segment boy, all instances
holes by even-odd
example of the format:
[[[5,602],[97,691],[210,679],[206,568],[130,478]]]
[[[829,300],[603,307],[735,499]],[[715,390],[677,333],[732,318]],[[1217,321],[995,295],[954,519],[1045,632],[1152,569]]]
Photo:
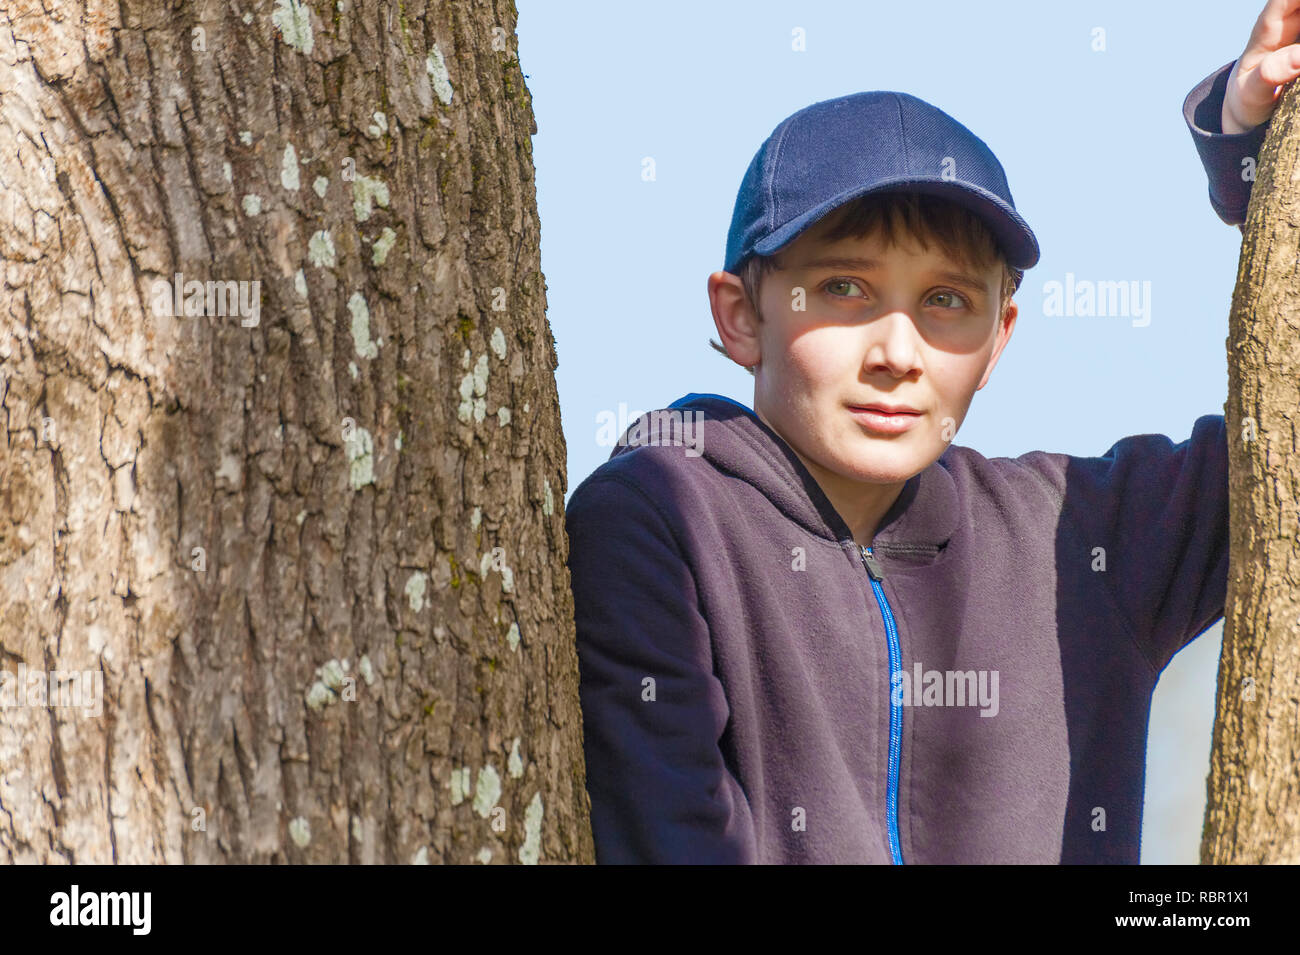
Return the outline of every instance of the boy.
[[[814,104],[783,121],[753,159],[739,190],[723,271],[709,277],[711,308],[727,354],[755,374],[753,409],[719,395],[691,394],[636,421],[609,459],[574,491],[566,512],[580,660],[587,777],[598,862],[1137,863],[1148,709],[1157,676],[1176,652],[1223,614],[1228,557],[1227,442],[1223,415],[1203,415],[1180,445],[1156,434],[1127,437],[1096,459],[1040,452],[993,460],[950,442],[1010,337],[1018,310],[1009,296],[1038,257],[1036,238],[1015,210],[1001,165],[983,143],[945,113],[907,94],[875,91]],[[1194,88],[1183,111],[1210,179],[1211,204],[1226,223],[1243,222],[1250,184],[1238,172],[1262,142],[1276,87],[1296,75],[1279,39],[1256,41],[1245,53]],[[1259,21],[1280,22],[1285,4],[1273,2]]]

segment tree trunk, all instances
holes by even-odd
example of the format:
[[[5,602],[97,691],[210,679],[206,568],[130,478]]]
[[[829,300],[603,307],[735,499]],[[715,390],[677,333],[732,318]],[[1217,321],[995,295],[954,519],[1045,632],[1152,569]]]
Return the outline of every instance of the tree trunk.
[[[1261,151],[1247,219],[1229,325],[1229,390],[1227,418],[1230,447],[1230,564],[1206,817],[1201,854],[1203,863],[1300,863],[1300,544],[1300,298],[1300,188],[1300,91],[1290,83],[1279,102]]]
[[[518,862],[592,861],[564,519],[565,459],[539,249],[530,131],[536,132],[516,53],[514,4],[362,0],[209,4],[87,0],[44,8],[33,0],[0,5],[0,417],[5,427],[0,475],[0,727],[0,859],[21,862]]]

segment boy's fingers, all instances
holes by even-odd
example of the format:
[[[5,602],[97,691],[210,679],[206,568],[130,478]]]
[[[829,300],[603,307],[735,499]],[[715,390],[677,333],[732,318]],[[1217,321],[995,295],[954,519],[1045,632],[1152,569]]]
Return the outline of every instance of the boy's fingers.
[[[1270,53],[1258,62],[1254,69],[1248,71],[1241,79],[1237,97],[1237,118],[1245,127],[1251,127],[1267,121],[1272,113],[1279,95],[1278,87],[1284,86],[1300,76],[1300,44],[1293,44]]]
[[[1293,44],[1270,53],[1259,62],[1255,75],[1260,90],[1267,92],[1268,99],[1272,101],[1274,88],[1283,85],[1300,74],[1300,44]]]
[[[1265,53],[1279,49],[1284,44],[1300,37],[1300,0],[1269,0],[1256,22],[1252,31],[1247,53],[1258,52]]]

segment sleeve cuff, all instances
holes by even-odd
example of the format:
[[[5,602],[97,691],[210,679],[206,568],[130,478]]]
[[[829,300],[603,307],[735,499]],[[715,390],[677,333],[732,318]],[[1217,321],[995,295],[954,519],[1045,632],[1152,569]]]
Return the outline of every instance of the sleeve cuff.
[[[1183,115],[1209,180],[1209,196],[1213,211],[1228,225],[1244,224],[1254,174],[1252,169],[1250,181],[1244,178],[1246,167],[1242,161],[1248,157],[1257,158],[1271,120],[1241,133],[1227,134],[1222,132],[1221,117],[1227,81],[1236,60],[1234,59],[1198,83],[1187,96],[1183,105]]]

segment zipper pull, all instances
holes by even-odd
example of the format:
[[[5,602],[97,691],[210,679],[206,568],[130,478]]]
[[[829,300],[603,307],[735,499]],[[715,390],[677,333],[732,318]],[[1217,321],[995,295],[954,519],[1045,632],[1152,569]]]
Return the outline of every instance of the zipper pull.
[[[883,580],[883,572],[878,561],[874,556],[869,548],[859,544],[859,547],[863,562],[871,578],[877,581]]]

